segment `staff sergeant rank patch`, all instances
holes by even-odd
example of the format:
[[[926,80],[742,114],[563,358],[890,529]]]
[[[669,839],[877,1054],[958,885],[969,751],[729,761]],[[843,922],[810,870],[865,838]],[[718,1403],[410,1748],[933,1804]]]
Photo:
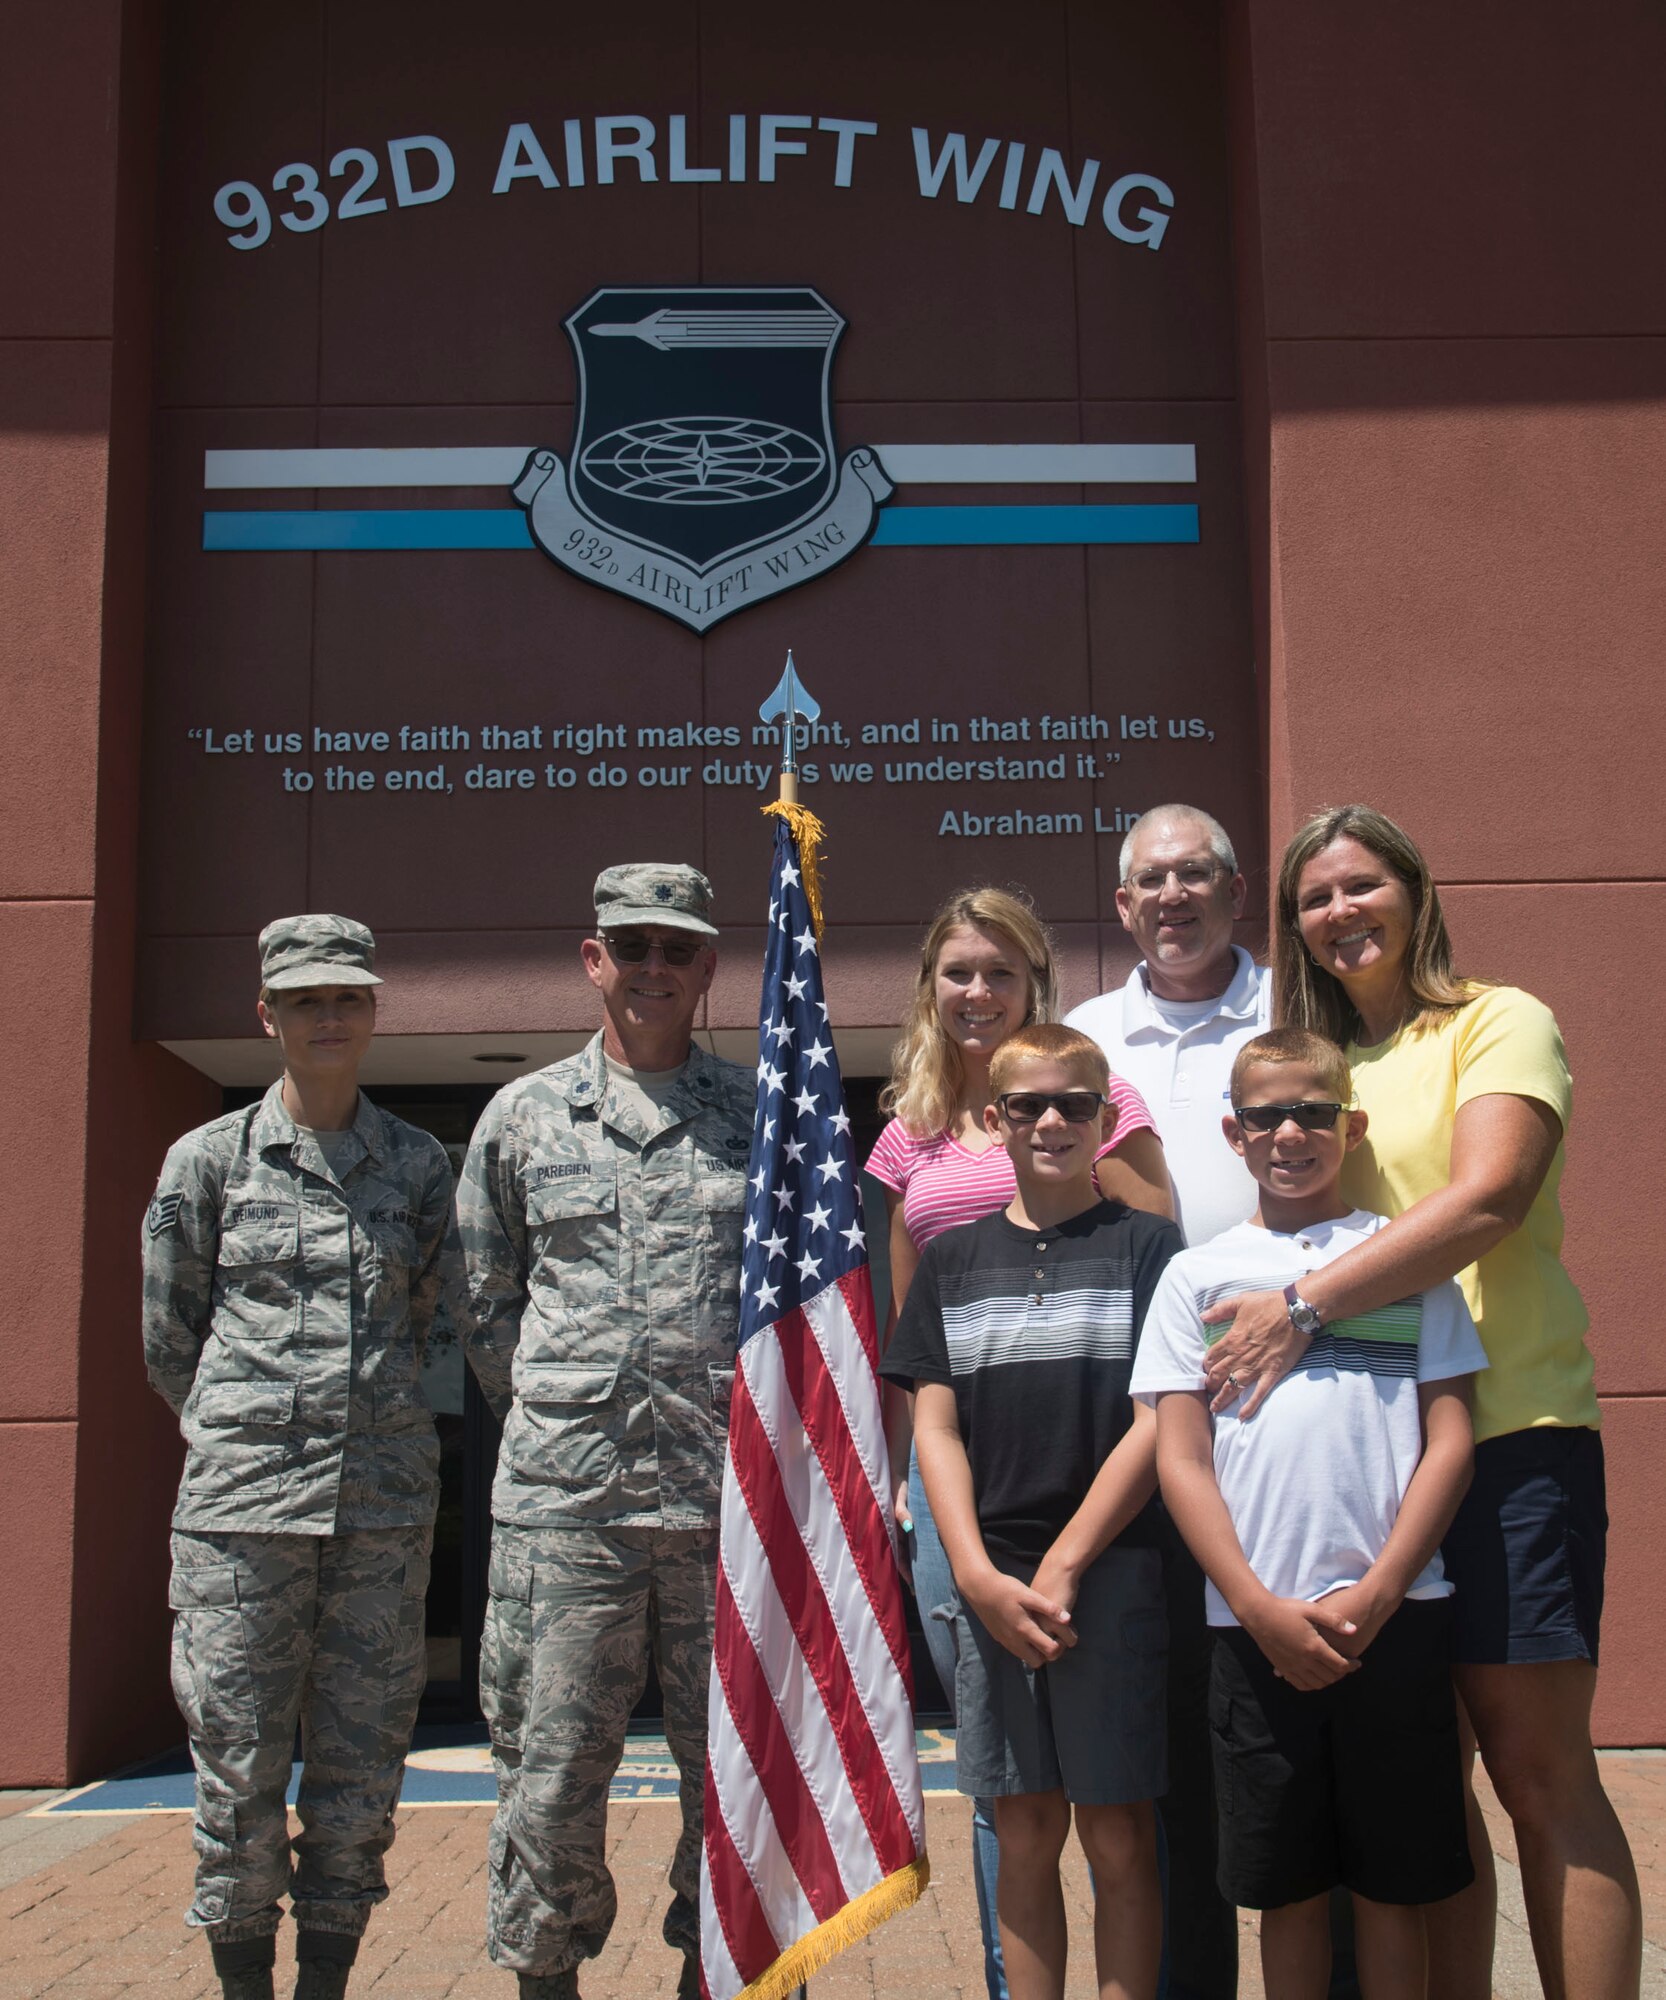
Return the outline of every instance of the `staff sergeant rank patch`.
[[[181,1193],[176,1192],[165,1195],[159,1193],[154,1195],[148,1211],[147,1224],[149,1234],[153,1237],[158,1236],[174,1224],[181,1208],[183,1197]]]

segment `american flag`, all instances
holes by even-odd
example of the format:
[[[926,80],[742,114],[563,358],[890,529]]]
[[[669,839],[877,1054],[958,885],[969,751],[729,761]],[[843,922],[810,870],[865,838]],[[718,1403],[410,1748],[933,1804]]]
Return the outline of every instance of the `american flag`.
[[[921,1892],[928,1875],[902,1586],[895,1561],[872,1290],[850,1127],[824,1001],[816,936],[792,829],[777,821],[760,1023],[757,1107],[749,1166],[738,1355],[723,1493],[706,1775],[701,1900],[703,1987],[708,2000],[774,2000]]]

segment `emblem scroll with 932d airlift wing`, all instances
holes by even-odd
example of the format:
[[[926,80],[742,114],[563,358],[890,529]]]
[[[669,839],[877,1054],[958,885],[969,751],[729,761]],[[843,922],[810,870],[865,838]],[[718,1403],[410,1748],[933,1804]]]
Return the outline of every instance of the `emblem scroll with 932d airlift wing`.
[[[552,449],[534,451],[513,490],[542,549],[571,573],[674,617],[697,631],[836,566],[863,544],[893,487],[871,448],[855,448],[838,464],[829,393],[833,354],[846,323],[813,288],[680,288],[599,289],[565,322],[576,360],[578,396],[572,447],[566,464]]]

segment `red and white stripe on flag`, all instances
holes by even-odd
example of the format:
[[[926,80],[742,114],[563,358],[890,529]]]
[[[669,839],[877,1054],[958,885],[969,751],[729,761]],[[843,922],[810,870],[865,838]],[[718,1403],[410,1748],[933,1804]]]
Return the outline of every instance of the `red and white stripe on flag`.
[[[821,987],[817,923],[805,891],[796,831],[820,832],[797,808],[770,809],[794,816],[777,825],[761,1004],[757,1104],[748,1174],[736,1369],[723,1491],[705,1792],[701,1919],[702,1987],[707,2000],[781,2000],[833,1955],[915,1900],[929,1879],[901,1580],[896,1563],[874,1309],[851,1130]]]

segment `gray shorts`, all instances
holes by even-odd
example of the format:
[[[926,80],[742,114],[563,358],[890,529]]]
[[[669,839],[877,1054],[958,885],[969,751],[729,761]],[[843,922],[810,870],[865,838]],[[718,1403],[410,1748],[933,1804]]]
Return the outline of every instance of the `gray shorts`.
[[[1050,1664],[1031,1670],[996,1641],[971,1609],[956,1605],[957,1787],[965,1795],[995,1797],[1061,1790],[1075,1803],[1113,1805],[1160,1797],[1167,1789],[1166,1713],[1167,1625],[1160,1556],[1156,1549],[1111,1547],[1084,1575],[1073,1614],[1079,1642]],[[997,1558],[1000,1569],[1028,1580],[1034,1569]]]

